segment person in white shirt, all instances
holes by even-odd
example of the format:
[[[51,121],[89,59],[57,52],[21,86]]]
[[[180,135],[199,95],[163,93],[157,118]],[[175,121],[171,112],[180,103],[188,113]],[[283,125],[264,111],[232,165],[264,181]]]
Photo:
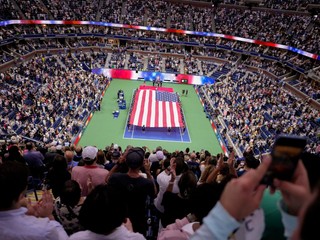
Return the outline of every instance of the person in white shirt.
[[[131,223],[127,217],[127,211],[126,200],[120,192],[116,189],[107,185],[97,185],[87,197],[82,206],[80,211],[79,218],[80,224],[87,230],[78,232],[70,236],[69,240],[85,240],[89,239],[100,240],[111,240],[115,239],[128,240],[145,240],[145,238],[142,234],[133,232]]]
[[[165,170],[160,173],[157,177],[157,182],[159,186],[159,191],[155,200],[154,199],[154,204],[158,211],[162,213],[164,212],[164,208],[162,204],[163,195],[165,192],[169,184],[171,177],[170,168],[170,164],[175,164],[176,166],[176,176],[175,180],[173,184],[173,188],[172,192],[175,193],[179,193],[178,183],[180,179],[182,173],[187,167],[187,166],[184,162],[184,158],[174,158],[174,161],[169,161],[171,160],[167,159],[164,161],[164,166]]]
[[[267,157],[256,170],[250,170],[242,177],[235,179],[228,183],[219,201],[204,220],[204,222],[191,238],[192,240],[209,239],[221,240],[230,238],[235,230],[239,228],[243,219],[250,215],[253,211],[259,207],[266,185],[260,184],[272,160]],[[282,199],[279,203],[279,207],[282,217],[282,221],[285,229],[284,236],[289,239],[295,240],[314,239],[317,235],[317,225],[314,225],[318,222],[320,213],[320,184],[314,190],[311,194],[308,178],[308,174],[301,160],[299,161],[295,172],[293,178],[290,182],[274,179],[273,184],[275,188],[280,190],[282,195]]]
[[[52,213],[53,209],[53,199],[51,194],[45,191],[41,200],[36,205],[32,206],[28,204],[25,198],[25,194],[27,186],[28,170],[25,165],[15,162],[7,162],[0,165],[0,192],[5,193],[1,195],[0,202],[0,239],[11,240],[27,239],[30,240],[41,240],[45,239],[60,240],[68,239],[68,235],[60,224],[54,220]],[[22,207],[27,206],[28,208]]]

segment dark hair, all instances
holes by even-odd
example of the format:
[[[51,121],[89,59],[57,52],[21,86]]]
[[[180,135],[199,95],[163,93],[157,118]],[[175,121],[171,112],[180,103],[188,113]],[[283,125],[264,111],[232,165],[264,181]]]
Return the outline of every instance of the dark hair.
[[[17,162],[13,162],[9,161],[2,164],[0,164],[0,192],[3,193],[0,198],[0,209],[9,209],[12,205],[14,201],[18,201],[20,195],[25,189],[27,185],[28,172],[28,168],[22,164]]]
[[[79,218],[80,224],[86,229],[98,234],[107,234],[111,233],[114,229],[120,226],[124,221],[127,216],[127,207],[125,199],[120,193],[121,192],[107,185],[97,185],[87,197],[82,206],[80,211]]]
[[[104,165],[106,161],[105,155],[103,151],[101,150],[100,149],[97,153],[96,159],[96,163],[99,164]]]
[[[188,167],[186,163],[184,162],[184,158],[182,157],[178,157],[175,159],[176,167],[176,175],[179,175],[188,169]]]
[[[32,142],[28,142],[26,145],[26,149],[30,151],[30,149],[31,151],[33,147],[33,143]]]
[[[317,232],[317,228],[315,228],[315,223],[320,220],[319,218],[320,214],[320,182],[318,182],[317,187],[314,188],[313,197],[312,195],[313,199],[312,201],[307,208],[303,217],[303,220],[301,226],[300,235],[300,239],[302,240],[306,240],[313,239],[315,235],[313,235]]]
[[[167,169],[170,165],[170,159],[166,158],[168,159],[166,159],[163,161],[163,165],[164,169]]]
[[[126,162],[128,167],[132,169],[137,169],[141,167],[142,167],[144,159],[144,155],[145,153],[143,149],[139,147],[134,147],[136,148],[131,148],[128,152],[126,156]]]
[[[180,194],[183,198],[188,199],[195,188],[196,188],[197,184],[197,180],[195,175],[192,171],[188,170],[189,171],[184,172],[179,180],[178,185],[180,193]]]
[[[203,218],[206,217],[211,210],[219,200],[222,193],[225,185],[220,184],[216,183],[203,183],[205,184],[198,185],[194,190],[190,197],[190,201],[191,211],[196,217],[198,221],[202,224]]]
[[[63,156],[59,154],[57,154],[54,158],[52,165],[52,169],[56,172],[63,171],[67,169],[67,162],[64,156]]]
[[[260,161],[253,156],[250,155],[245,158],[246,160],[246,166],[249,168],[255,169],[260,165]]]
[[[60,197],[62,203],[68,206],[73,207],[77,205],[80,199],[81,195],[81,191],[80,186],[78,182],[74,180],[67,180],[64,184],[63,188],[61,192]]]
[[[317,185],[320,179],[319,168],[320,170],[320,156],[318,155],[306,152],[305,152],[301,154],[301,159],[307,171],[308,175],[309,182],[311,189],[318,186],[319,185]]]
[[[145,155],[145,159],[148,159],[150,155],[150,152],[146,152]]]

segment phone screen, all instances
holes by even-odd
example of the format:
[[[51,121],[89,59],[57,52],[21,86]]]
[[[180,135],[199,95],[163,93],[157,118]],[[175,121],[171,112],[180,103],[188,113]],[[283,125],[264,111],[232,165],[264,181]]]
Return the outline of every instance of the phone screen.
[[[290,181],[292,178],[298,162],[306,144],[306,140],[300,137],[293,137],[291,136],[287,137],[283,137],[278,138],[275,143],[271,153],[272,161],[268,170],[262,182],[268,185],[272,185],[273,179],[276,178],[282,180]]]

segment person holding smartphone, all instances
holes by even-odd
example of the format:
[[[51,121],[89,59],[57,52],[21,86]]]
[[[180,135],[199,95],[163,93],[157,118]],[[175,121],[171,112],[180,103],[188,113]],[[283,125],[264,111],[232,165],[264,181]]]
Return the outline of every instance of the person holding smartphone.
[[[271,164],[272,158],[269,156],[264,158],[261,165],[255,170],[250,170],[240,178],[234,179],[228,183],[219,201],[204,220],[204,222],[200,229],[192,236],[191,240],[206,239],[227,239],[233,231],[239,227],[243,219],[248,216],[259,207],[264,192],[267,186],[261,183]],[[310,189],[307,172],[302,162],[299,159],[293,175],[290,181],[285,180],[273,179],[273,192],[275,188],[281,191],[282,199],[279,204],[279,208],[281,212],[283,225],[285,229],[284,236],[293,240],[312,239],[304,237],[308,234],[306,230],[309,222],[313,222],[314,215],[318,216],[320,213],[319,203],[320,193],[318,186],[312,194]]]

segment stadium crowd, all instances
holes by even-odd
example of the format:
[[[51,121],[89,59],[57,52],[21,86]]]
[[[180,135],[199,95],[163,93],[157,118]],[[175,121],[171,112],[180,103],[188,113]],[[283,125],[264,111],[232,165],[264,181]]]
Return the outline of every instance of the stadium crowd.
[[[93,237],[103,239],[202,239],[206,236],[215,239],[226,239],[231,233],[238,239],[261,239],[265,228],[263,211],[259,206],[266,186],[260,183],[270,164],[270,157],[264,157],[262,161],[254,157],[252,149],[246,149],[244,158],[237,161],[233,149],[228,158],[222,154],[214,155],[205,150],[197,152],[187,148],[183,151],[168,152],[160,146],[153,150],[145,146],[139,147],[128,146],[123,148],[117,144],[108,145],[104,150],[91,146],[54,146],[36,147],[32,142],[22,143],[13,138],[10,143],[2,145],[0,155],[0,190],[5,193],[0,200],[0,235],[6,239],[65,239],[88,239]],[[302,211],[302,206],[315,206],[319,203],[318,198],[313,197],[310,187],[317,193],[319,173],[313,169],[319,167],[319,156],[303,154],[291,182],[275,179],[272,186],[279,190],[283,196],[279,208],[287,237],[297,236],[297,240],[315,234],[309,226],[297,221],[298,214],[304,216],[307,221],[314,221],[318,216]],[[26,189],[32,189],[39,186],[43,189],[40,202],[33,203],[26,199]],[[249,230],[245,225],[250,222],[255,222]]]
[[[12,138],[0,146],[0,192],[4,193],[0,199],[0,239],[160,239],[227,239],[231,235],[238,239],[262,239],[265,227],[263,210],[259,208],[266,186],[260,184],[270,164],[270,158],[263,153],[270,152],[276,138],[280,133],[303,135],[309,140],[290,182],[275,178],[272,187],[280,191],[282,198],[278,206],[285,229],[284,236],[293,240],[312,239],[318,234],[315,225],[319,217],[319,195],[320,117],[319,112],[309,106],[310,99],[301,100],[285,89],[285,76],[296,73],[281,62],[286,61],[307,71],[311,69],[319,75],[319,62],[292,52],[222,39],[127,29],[86,26],[14,26],[0,28],[0,41],[23,35],[48,34],[96,33],[137,38],[136,41],[128,41],[125,46],[115,46],[107,40],[96,37],[19,40],[0,47],[1,64],[14,60],[15,65],[0,73],[0,96],[1,134]],[[215,121],[224,143],[228,148],[228,157],[223,154],[215,155],[206,150],[188,149],[169,152],[160,146],[152,150],[145,146],[137,147],[112,144],[100,149],[94,146],[73,145],[74,139],[83,128],[90,113],[100,110],[100,103],[110,79],[91,73],[91,68],[106,67],[206,75],[216,78],[215,84],[196,87],[208,118]],[[22,0],[14,0],[20,11],[9,0],[1,0],[0,19],[24,18],[33,19],[72,19],[111,22],[204,31],[210,31],[288,44],[315,53],[319,52],[317,19],[308,14],[277,14],[271,11],[253,11],[234,8],[203,8],[166,2],[161,0],[142,2],[137,0],[91,1]],[[294,1],[271,0],[263,2],[261,6],[274,9],[299,10],[311,3],[320,3],[316,0]],[[307,79],[293,80],[292,85],[315,100],[319,99],[319,85]],[[148,38],[175,41],[173,45],[138,40]],[[33,203],[25,198],[32,193],[38,198],[39,189],[43,190],[40,201]],[[258,58],[257,53],[281,58],[279,62]],[[25,55],[36,50],[48,50],[26,61]],[[233,49],[255,52],[255,56],[244,57]],[[189,43],[215,44],[213,48],[196,46],[191,47]],[[232,144],[239,147],[243,158],[230,148]],[[240,4],[234,0],[223,0],[226,5]],[[50,49],[60,49],[55,55],[51,55]],[[275,77],[271,79],[263,70],[272,73]],[[99,46],[101,51],[90,49]]]
[[[1,85],[0,105],[1,111],[1,126],[1,134],[16,134],[46,143],[51,143],[54,141],[59,145],[70,144],[75,136],[83,127],[87,117],[92,111],[96,110],[108,82],[104,77],[95,75],[83,70],[79,60],[75,60],[76,56],[66,55],[61,55],[57,57],[37,57],[16,67],[10,68],[8,71],[1,73],[0,81]],[[78,58],[82,59],[80,53]]]

